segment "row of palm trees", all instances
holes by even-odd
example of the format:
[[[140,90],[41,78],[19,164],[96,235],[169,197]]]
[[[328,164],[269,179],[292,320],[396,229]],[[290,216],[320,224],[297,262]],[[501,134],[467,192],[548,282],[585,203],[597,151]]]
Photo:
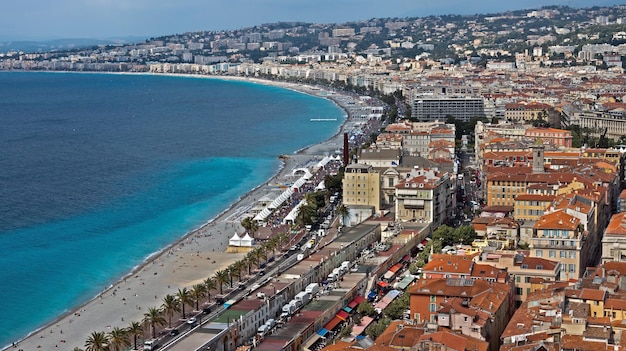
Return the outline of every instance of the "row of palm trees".
[[[131,345],[136,350],[138,340],[146,335],[151,335],[153,339],[157,337],[157,329],[166,325],[171,328],[175,316],[186,317],[186,307],[195,307],[196,312],[200,310],[200,303],[204,301],[211,303],[212,293],[218,291],[221,296],[224,292],[223,288],[226,283],[231,289],[235,286],[232,279],[236,278],[241,282],[246,275],[251,275],[253,267],[259,267],[263,263],[268,261],[268,257],[275,257],[276,250],[281,250],[289,240],[288,236],[284,233],[279,233],[247,253],[245,257],[235,262],[225,269],[216,271],[212,277],[208,277],[201,283],[196,284],[189,288],[179,288],[175,294],[168,294],[162,300],[161,306],[149,308],[144,314],[143,322],[132,322],[125,328],[114,327],[109,333],[95,331],[86,339],[84,351],[122,351]],[[72,351],[83,351],[81,348],[76,348]],[[145,329],[150,330],[148,334]]]

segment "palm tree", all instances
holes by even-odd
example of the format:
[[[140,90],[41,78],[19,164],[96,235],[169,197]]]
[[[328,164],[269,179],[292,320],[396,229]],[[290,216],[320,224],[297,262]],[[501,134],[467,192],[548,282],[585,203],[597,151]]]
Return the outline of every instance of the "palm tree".
[[[199,304],[200,300],[204,298],[207,294],[206,286],[205,285],[200,283],[201,284],[195,284],[192,288],[190,293],[194,300],[195,300],[196,310],[199,310]]]
[[[274,237],[276,236],[272,237],[266,242],[263,245],[267,253],[272,252],[272,256],[276,257],[275,256],[275,250],[278,245],[278,243],[276,237]]]
[[[263,246],[261,246],[256,249],[259,251],[259,256],[264,258],[264,262],[267,262],[268,258],[268,250]]]
[[[229,274],[228,270],[219,270],[215,272],[215,280],[219,287],[220,295],[224,294],[223,293],[223,284],[227,282],[229,278]]]
[[[141,323],[134,321],[130,323],[126,329],[128,335],[133,337],[133,343],[134,349],[137,349],[137,337],[143,335],[143,328],[141,324]]]
[[[289,237],[284,232],[280,232],[276,237],[277,239],[278,245],[281,250],[283,250],[285,246],[289,241]]]
[[[260,256],[260,255],[259,251],[255,248],[247,254],[248,262],[248,274],[251,274],[251,269],[252,265],[254,265],[259,264]]]
[[[185,287],[181,289],[179,288],[177,293],[176,296],[178,300],[182,307],[182,315],[184,319],[185,317],[185,305],[191,305],[193,302],[190,292],[186,287]]]
[[[250,217],[245,217],[241,222],[242,227],[252,234],[250,235],[254,237],[254,234],[259,228],[258,222],[254,220],[254,219]]]
[[[169,316],[168,325],[168,327],[172,327],[171,323],[174,312],[181,312],[178,299],[174,295],[170,294],[167,294],[163,299],[162,301],[161,310],[166,314]]]
[[[349,211],[347,207],[343,204],[342,204],[337,207],[337,213],[340,217],[341,219],[341,224],[345,226],[345,218],[349,215]]]
[[[108,334],[108,338],[110,349],[110,351],[120,351],[131,345],[127,331],[124,328],[114,327]]]
[[[217,285],[216,281],[213,277],[209,277],[203,282],[206,288],[208,299],[209,303],[210,301],[211,295],[211,291],[217,289]]]
[[[152,334],[152,339],[156,338],[156,325],[164,325],[166,322],[162,315],[162,311],[158,308],[152,306],[144,315],[144,322],[148,324],[151,328]]]
[[[236,262],[232,264],[229,268],[230,280],[231,287],[234,286],[232,280],[233,277],[236,277],[238,281],[241,281],[242,275],[241,271],[243,270],[243,266],[241,261],[236,261]]]
[[[108,351],[108,341],[105,332],[99,332],[93,331],[86,341],[85,344],[86,351]]]

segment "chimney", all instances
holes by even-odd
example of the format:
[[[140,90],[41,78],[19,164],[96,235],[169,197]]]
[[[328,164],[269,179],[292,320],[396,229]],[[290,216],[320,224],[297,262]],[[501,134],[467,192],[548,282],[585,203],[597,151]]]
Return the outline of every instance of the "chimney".
[[[343,163],[344,167],[348,165],[349,163],[349,144],[348,133],[344,133],[343,144]]]

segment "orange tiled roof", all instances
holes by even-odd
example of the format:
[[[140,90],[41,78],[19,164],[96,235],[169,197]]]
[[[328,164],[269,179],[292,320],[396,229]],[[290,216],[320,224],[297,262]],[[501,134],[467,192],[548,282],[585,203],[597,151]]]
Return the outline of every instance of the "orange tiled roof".
[[[534,225],[534,229],[556,229],[575,231],[580,223],[580,219],[570,215],[560,210],[548,214],[544,214]]]
[[[626,212],[621,212],[612,216],[608,226],[605,231],[605,234],[614,235],[626,235]]]

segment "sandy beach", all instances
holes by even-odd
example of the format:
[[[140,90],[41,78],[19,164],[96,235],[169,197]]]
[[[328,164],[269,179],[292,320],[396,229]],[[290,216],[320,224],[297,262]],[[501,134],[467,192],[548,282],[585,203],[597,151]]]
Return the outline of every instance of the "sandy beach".
[[[283,158],[284,166],[272,179],[252,190],[213,221],[196,230],[164,249],[158,254],[92,300],[67,314],[6,349],[30,351],[39,350],[72,350],[76,348],[85,349],[85,342],[91,333],[95,331],[107,333],[116,327],[125,328],[132,322],[141,322],[146,311],[153,307],[160,307],[164,296],[176,293],[179,288],[189,287],[206,279],[214,276],[214,272],[225,268],[244,257],[243,253],[225,253],[229,238],[236,232],[241,234],[245,231],[240,224],[243,214],[260,198],[270,192],[269,185],[274,184],[289,176],[295,167],[306,163],[315,158],[320,159],[326,153],[332,153],[343,146],[343,131],[354,126],[348,120],[336,135],[322,143],[310,146],[293,154]],[[322,97],[323,90],[293,84],[244,78],[216,77],[222,79],[238,79],[283,87]],[[340,105],[341,101],[333,100]]]

